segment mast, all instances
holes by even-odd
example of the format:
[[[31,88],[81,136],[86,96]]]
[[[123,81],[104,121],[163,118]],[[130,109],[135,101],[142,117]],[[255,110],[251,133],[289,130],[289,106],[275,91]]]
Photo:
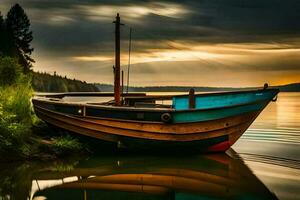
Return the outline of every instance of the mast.
[[[114,94],[115,104],[116,106],[120,106],[121,105],[120,90],[120,25],[124,25],[120,23],[120,17],[118,12],[116,18],[116,20],[112,23],[115,23],[115,59],[114,78]]]

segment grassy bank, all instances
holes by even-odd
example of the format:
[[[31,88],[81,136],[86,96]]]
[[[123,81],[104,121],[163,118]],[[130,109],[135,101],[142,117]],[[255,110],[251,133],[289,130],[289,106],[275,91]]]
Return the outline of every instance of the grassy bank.
[[[0,161],[28,159],[46,159],[69,155],[69,154],[81,152],[83,151],[83,147],[78,141],[63,133],[58,135],[55,130],[55,135],[52,134],[54,131],[48,127],[35,116],[31,104],[31,98],[33,94],[33,91],[31,83],[31,74],[22,74],[22,69],[15,59],[8,57],[1,57],[0,60]]]

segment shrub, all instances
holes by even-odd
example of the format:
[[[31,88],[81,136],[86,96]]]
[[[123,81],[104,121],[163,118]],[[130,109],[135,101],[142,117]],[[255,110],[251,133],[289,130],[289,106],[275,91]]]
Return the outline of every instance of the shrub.
[[[31,103],[31,98],[33,94],[33,90],[31,84],[31,78],[29,74],[22,74],[20,67],[14,59],[0,57],[0,133],[0,161],[9,160],[16,160],[25,158],[46,157],[40,153],[44,150],[52,155],[66,155],[81,151],[83,147],[77,140],[67,136],[55,138],[52,143],[47,144],[43,143],[38,136],[38,134],[33,133],[33,124],[38,122],[36,116],[34,115]],[[46,148],[50,148],[48,152]]]
[[[31,122],[32,112],[31,101],[30,101],[33,94],[33,90],[32,90],[29,77],[24,75],[21,75],[18,79],[16,83],[12,85],[3,87],[0,88],[1,92],[0,97],[0,101],[5,112],[10,115],[14,115],[14,118],[15,122],[25,122],[29,123]]]
[[[75,139],[68,135],[64,136],[63,136],[55,138],[53,142],[52,147],[55,152],[55,153],[60,154],[72,154],[72,153],[81,151],[83,147],[82,147],[81,143],[79,143],[77,139]]]
[[[0,154],[9,153],[18,156],[28,156],[30,153],[30,147],[28,141],[30,136],[32,123],[33,113],[30,100],[33,93],[30,81],[30,77],[23,74],[19,71],[19,66],[15,60],[11,58],[0,58],[0,67],[1,77],[5,79],[1,79],[0,92]],[[12,75],[8,75],[9,79],[2,74],[3,71],[7,72],[9,71],[15,74]]]
[[[0,58],[0,86],[6,85],[10,85],[16,83],[21,74],[22,70],[21,66],[18,63],[16,59],[9,57],[4,57]]]

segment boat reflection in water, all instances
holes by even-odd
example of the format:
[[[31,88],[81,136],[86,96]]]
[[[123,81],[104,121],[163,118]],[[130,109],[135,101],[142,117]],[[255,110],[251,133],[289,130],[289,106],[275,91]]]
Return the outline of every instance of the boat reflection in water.
[[[33,194],[33,199],[95,199],[277,199],[275,195],[260,181],[244,163],[240,158],[234,158],[225,154],[214,154],[189,157],[135,157],[118,159],[108,158],[101,158],[89,160],[87,165],[83,162],[78,164],[76,168],[67,172],[54,172],[56,171],[40,172],[35,174],[36,182],[39,186],[39,190]],[[51,187],[41,188],[41,183],[51,179],[54,180],[61,179],[60,184]]]

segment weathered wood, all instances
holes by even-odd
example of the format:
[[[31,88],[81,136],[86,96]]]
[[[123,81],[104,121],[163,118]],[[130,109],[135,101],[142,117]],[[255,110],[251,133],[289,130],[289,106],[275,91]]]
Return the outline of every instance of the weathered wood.
[[[36,93],[35,96],[37,97],[41,97],[56,98],[60,99],[64,97],[114,97],[114,93],[110,92],[68,92],[66,93]],[[146,96],[146,93],[125,93],[121,95],[124,97],[132,97],[130,96],[137,97]]]
[[[250,112],[252,113],[247,113],[237,116],[229,117],[221,119],[209,121],[191,123],[179,124],[167,124],[163,123],[141,122],[125,121],[100,118],[91,118],[93,117],[79,118],[82,120],[86,120],[92,123],[110,127],[133,130],[151,132],[157,133],[182,134],[197,133],[211,131],[225,128],[237,125],[238,124],[249,121],[257,116],[257,112]],[[36,107],[40,110],[48,111],[47,109],[37,106]]]
[[[120,106],[121,104],[120,83],[120,27],[121,23],[120,22],[120,18],[119,13],[118,13],[114,22],[115,24],[115,59],[114,78],[114,92],[115,104],[116,106]]]
[[[46,97],[59,98],[68,97],[66,96],[75,97],[81,97],[79,96],[86,97],[114,97],[114,93],[110,92],[68,92],[64,93],[36,93],[35,96]],[[135,93],[131,92],[129,93],[124,93],[123,96],[129,99],[143,99],[166,100],[170,100],[174,97],[183,97],[188,95],[146,95],[146,93],[141,93],[137,92]],[[227,94],[245,94],[254,92],[273,91],[278,93],[280,91],[277,89],[268,89],[264,90],[251,90],[223,92],[200,93],[194,95],[197,97],[202,96],[215,96]]]
[[[189,109],[195,109],[195,91],[192,87],[189,92]]]
[[[185,134],[165,134],[167,133],[162,134],[151,132],[140,131],[123,129],[119,128],[103,126],[103,125],[92,123],[87,120],[60,114],[49,111],[42,111],[37,109],[36,111],[39,116],[46,121],[50,119],[59,121],[62,123],[58,125],[62,128],[68,129],[70,126],[74,126],[73,130],[77,128],[96,131],[100,133],[107,133],[107,135],[111,135],[128,137],[157,140],[172,141],[189,141],[200,140],[225,135],[229,135],[243,130],[252,123],[246,122],[234,126],[213,131],[197,133],[189,133],[188,136]],[[94,134],[90,135],[93,137]],[[80,132],[75,130],[75,132]]]
[[[117,136],[113,135],[108,135],[104,133],[93,130],[88,129],[77,126],[75,126],[71,124],[65,124],[64,122],[48,116],[44,114],[41,112],[37,111],[36,113],[38,117],[39,117],[45,121],[57,127],[63,128],[63,129],[80,134],[98,139],[106,141],[115,142],[119,141],[118,140]]]
[[[89,117],[85,118],[92,123],[113,127],[133,130],[159,133],[180,134],[198,133],[216,130],[228,127],[234,126],[241,123],[246,122],[254,118],[255,118],[257,112],[247,113],[242,115],[230,117],[225,118],[216,120],[202,122],[198,122],[181,124],[176,124],[154,123],[147,123],[143,122],[139,123],[135,122],[106,119],[98,119]]]
[[[246,129],[238,131],[238,132],[233,133],[229,135],[229,141],[230,145],[233,145],[243,134],[247,129],[248,127]],[[250,125],[249,126],[251,125],[261,112],[262,110],[258,112],[257,111],[256,116],[253,117],[252,121],[250,121]]]
[[[124,90],[124,72],[122,69],[122,71],[121,81],[122,79],[121,83],[122,81],[121,88],[121,96],[123,96]]]
[[[33,98],[32,102],[37,115],[46,122],[67,130],[99,139],[116,143],[126,147],[133,147],[146,148],[149,146],[154,148],[167,146],[171,148],[174,147],[186,148],[194,150],[220,151],[224,151],[230,147],[246,130],[264,108],[278,92],[278,90],[270,89],[231,93],[206,94],[199,99],[191,89],[190,98],[187,95],[179,98],[174,97],[172,101],[177,103],[171,108],[160,108],[143,105],[143,104],[152,102],[164,96],[149,97],[145,96],[137,97],[127,97],[134,102],[143,102],[142,107],[128,106],[114,106],[110,103],[99,105],[92,105],[88,103],[79,103],[65,102],[59,99],[54,101],[48,98]],[[169,115],[171,120],[163,123],[164,119],[161,117],[165,115]]]

